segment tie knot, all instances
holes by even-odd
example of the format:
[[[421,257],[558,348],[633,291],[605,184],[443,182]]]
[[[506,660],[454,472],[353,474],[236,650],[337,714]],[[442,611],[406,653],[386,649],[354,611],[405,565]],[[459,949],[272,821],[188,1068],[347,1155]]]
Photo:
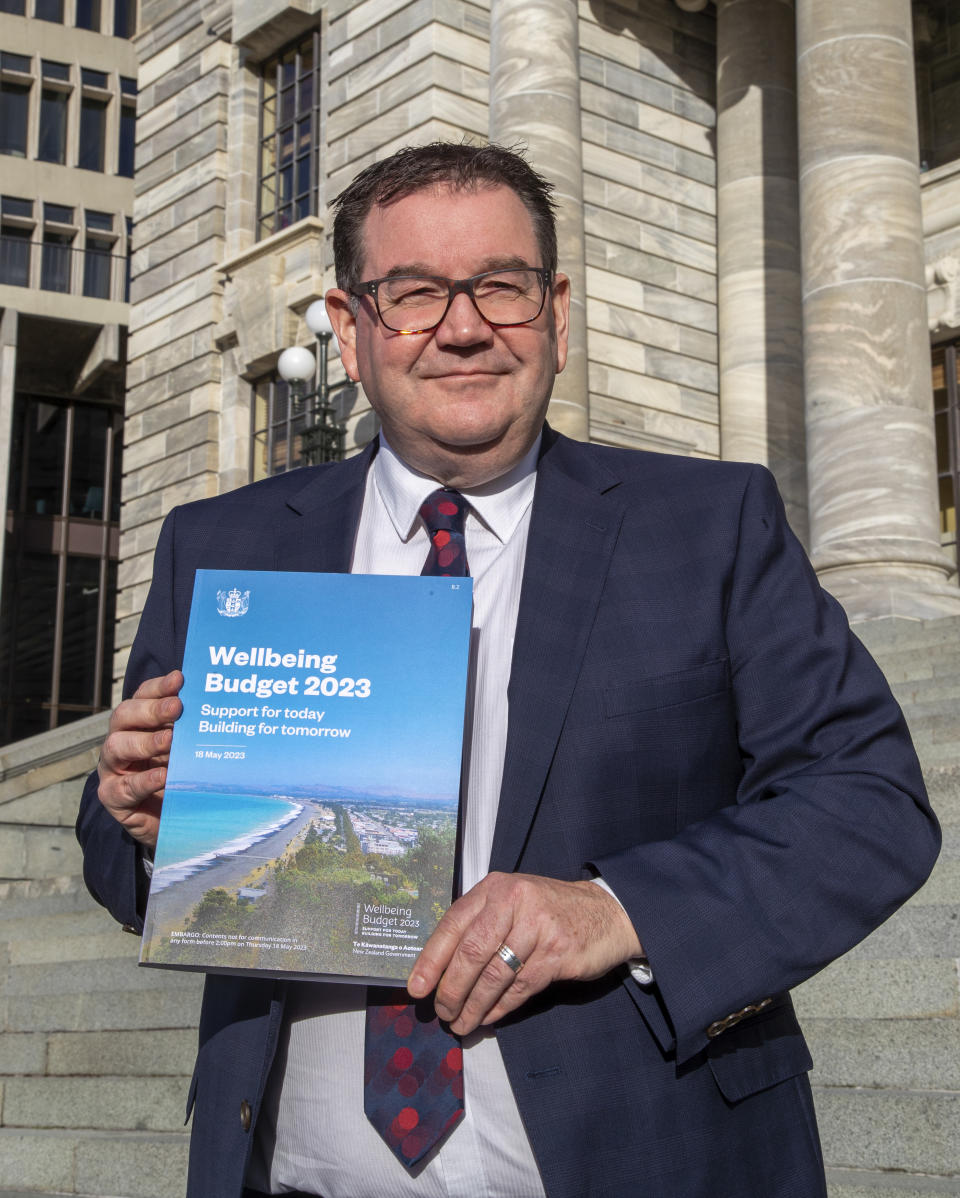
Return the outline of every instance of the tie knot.
[[[468,503],[458,491],[447,488],[440,488],[431,493],[420,507],[419,512],[431,536],[439,530],[462,532]]]
[[[442,487],[429,495],[419,510],[430,537],[431,548],[422,571],[426,575],[451,576],[463,577],[469,573],[466,555],[464,524],[468,503],[458,491]]]

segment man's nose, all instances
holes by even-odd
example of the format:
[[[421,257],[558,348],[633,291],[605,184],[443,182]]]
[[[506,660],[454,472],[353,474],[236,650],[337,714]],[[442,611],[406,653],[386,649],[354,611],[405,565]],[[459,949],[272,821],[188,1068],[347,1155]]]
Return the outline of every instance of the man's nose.
[[[462,292],[454,297],[443,320],[437,328],[435,334],[437,343],[442,346],[465,346],[491,342],[493,335],[492,326],[482,317],[469,296]]]

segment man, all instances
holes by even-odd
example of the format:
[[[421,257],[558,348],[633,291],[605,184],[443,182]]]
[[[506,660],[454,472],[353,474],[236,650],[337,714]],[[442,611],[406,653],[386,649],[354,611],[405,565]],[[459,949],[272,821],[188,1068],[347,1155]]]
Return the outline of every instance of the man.
[[[463,1043],[466,1116],[417,1168],[401,1166],[363,1116],[363,988],[208,977],[195,1076],[190,1198],[297,1192],[336,1198],[407,1195],[693,1198],[812,1198],[826,1191],[806,1072],[811,1064],[786,991],[864,937],[923,881],[937,853],[938,835],[902,718],[883,680],[790,536],[774,486],[763,469],[577,445],[543,425],[555,372],[564,368],[570,287],[557,268],[549,187],[512,152],[441,144],[402,152],[365,170],[339,199],[334,235],[338,285],[326,298],[348,375],[359,378],[383,425],[379,445],[347,463],[282,476],[170,514],[158,547],[154,581],[99,769],[86,788],[78,826],[90,889],[121,920],[140,928],[148,853],[155,842],[193,572],[199,566],[419,573],[429,546],[418,507],[440,483],[467,498],[466,553],[474,579],[478,650],[464,764],[463,895],[451,908],[410,972],[409,994],[427,997]]]

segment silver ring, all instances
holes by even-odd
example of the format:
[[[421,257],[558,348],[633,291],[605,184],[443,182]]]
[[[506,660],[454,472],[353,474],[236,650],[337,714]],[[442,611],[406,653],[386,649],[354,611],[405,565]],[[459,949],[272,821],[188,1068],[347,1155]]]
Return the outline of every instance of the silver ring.
[[[518,974],[525,964],[506,944],[501,942],[496,951],[496,955],[512,970],[514,974]]]

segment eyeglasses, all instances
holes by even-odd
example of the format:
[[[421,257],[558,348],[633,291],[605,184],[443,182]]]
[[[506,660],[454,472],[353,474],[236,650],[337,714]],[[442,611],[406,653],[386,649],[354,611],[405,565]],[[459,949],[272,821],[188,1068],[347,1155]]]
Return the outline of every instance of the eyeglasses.
[[[373,297],[379,319],[391,331],[403,334],[430,332],[442,323],[455,297],[462,293],[468,295],[479,314],[489,324],[500,327],[521,325],[535,320],[542,310],[551,279],[551,271],[539,268],[509,268],[484,272],[461,280],[430,276],[392,276],[360,283],[352,293],[358,298],[368,294]]]

